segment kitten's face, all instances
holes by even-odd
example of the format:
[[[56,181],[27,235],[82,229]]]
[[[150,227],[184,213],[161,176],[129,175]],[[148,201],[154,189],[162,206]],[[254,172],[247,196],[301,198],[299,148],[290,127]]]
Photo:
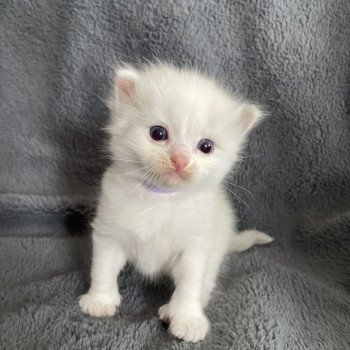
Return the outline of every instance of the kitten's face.
[[[238,156],[239,150],[247,132],[262,114],[255,106],[244,104],[233,99],[213,82],[195,73],[161,65],[150,65],[140,72],[130,69],[119,71],[116,78],[116,90],[109,103],[112,115],[110,130],[112,137],[111,148],[113,156],[126,177],[140,183],[146,183],[156,187],[177,189],[196,188],[218,184],[227,174]]]

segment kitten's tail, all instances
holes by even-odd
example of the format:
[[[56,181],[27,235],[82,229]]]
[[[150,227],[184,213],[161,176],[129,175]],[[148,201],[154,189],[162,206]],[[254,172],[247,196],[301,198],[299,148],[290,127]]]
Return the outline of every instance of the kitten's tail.
[[[245,251],[255,244],[260,245],[267,244],[273,241],[274,239],[270,236],[264,233],[257,230],[246,230],[238,234],[233,235],[231,239],[230,246],[230,251],[239,252]]]

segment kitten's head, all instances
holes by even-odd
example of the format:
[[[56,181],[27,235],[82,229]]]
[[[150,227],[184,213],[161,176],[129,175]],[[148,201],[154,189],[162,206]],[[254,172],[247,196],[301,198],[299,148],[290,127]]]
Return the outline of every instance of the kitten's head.
[[[108,103],[111,113],[111,122],[109,128],[112,137],[110,147],[114,159],[122,173],[131,180],[140,183],[147,183],[164,189],[199,189],[220,183],[228,173],[238,157],[240,149],[248,133],[262,118],[262,114],[258,107],[235,98],[211,80],[197,72],[158,63],[145,66],[140,70],[127,66],[116,71],[113,93]]]

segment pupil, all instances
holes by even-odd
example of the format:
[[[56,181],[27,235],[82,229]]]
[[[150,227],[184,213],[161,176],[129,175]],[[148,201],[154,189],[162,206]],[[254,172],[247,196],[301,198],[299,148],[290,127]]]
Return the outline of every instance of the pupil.
[[[203,143],[201,149],[204,153],[208,153],[210,151],[211,147],[211,146],[208,142],[204,142],[206,143]]]
[[[160,126],[152,126],[150,130],[150,134],[153,139],[157,141],[164,140],[165,140],[168,138],[167,135],[167,130],[164,128]]]
[[[212,143],[210,140],[204,139],[199,142],[198,147],[199,148],[201,152],[206,153],[210,153],[212,149],[213,144]]]

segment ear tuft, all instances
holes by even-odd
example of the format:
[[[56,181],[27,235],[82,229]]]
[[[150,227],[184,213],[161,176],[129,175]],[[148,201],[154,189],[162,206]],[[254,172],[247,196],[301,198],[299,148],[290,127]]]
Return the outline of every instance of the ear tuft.
[[[244,132],[248,132],[253,128],[264,118],[265,114],[257,105],[251,104],[243,104],[241,111],[241,119],[244,131]]]
[[[121,102],[125,102],[126,103],[130,102],[133,93],[135,89],[136,82],[138,79],[138,74],[136,70],[131,67],[127,66],[124,68],[116,70],[115,79],[115,90],[117,99]]]

